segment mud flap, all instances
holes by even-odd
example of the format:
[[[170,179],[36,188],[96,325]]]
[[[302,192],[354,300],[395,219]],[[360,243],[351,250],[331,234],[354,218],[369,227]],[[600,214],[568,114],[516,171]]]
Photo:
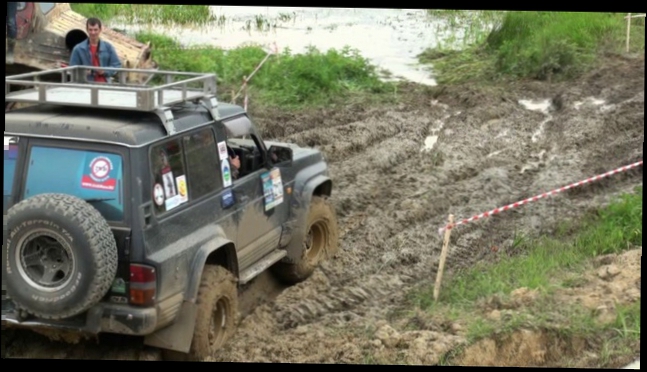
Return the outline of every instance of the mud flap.
[[[148,346],[171,350],[184,353],[189,353],[194,332],[197,312],[197,307],[194,303],[187,301],[183,301],[180,311],[174,323],[151,334],[145,337],[144,344]]]

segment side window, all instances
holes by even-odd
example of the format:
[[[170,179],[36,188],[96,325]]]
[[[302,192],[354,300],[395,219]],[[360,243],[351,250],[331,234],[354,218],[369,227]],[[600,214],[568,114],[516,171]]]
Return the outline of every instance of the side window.
[[[72,195],[88,201],[109,221],[122,221],[124,209],[123,198],[123,172],[121,156],[116,154],[83,150],[75,150],[51,147],[34,146],[30,151],[25,188],[24,199],[43,193],[62,193]]]
[[[152,172],[154,177],[153,194],[157,215],[174,209],[188,201],[188,195],[186,177],[186,168],[183,160],[180,139],[176,139],[153,147],[151,155]]]
[[[213,130],[209,128],[193,134],[184,137],[185,149],[188,173],[189,174],[188,183],[189,196],[192,200],[197,199],[211,192],[220,190],[224,184],[221,171],[220,172],[221,164]]]
[[[261,150],[257,142],[258,140],[254,133],[252,124],[249,118],[245,116],[240,116],[223,122],[227,135],[227,144],[233,171],[237,171],[236,179],[243,178],[263,168],[264,164]],[[240,166],[236,170],[236,165]]]
[[[18,145],[15,141],[15,138],[4,136],[4,171],[3,206],[3,210],[5,215],[7,214],[8,206],[13,189],[15,170],[18,152]]]

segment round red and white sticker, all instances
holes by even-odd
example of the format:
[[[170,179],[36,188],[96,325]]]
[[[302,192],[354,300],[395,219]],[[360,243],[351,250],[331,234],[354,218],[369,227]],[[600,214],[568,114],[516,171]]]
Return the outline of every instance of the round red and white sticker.
[[[163,186],[159,184],[155,184],[154,189],[154,198],[155,202],[158,206],[162,206],[165,199]]]
[[[90,165],[91,171],[90,175],[92,179],[96,182],[102,182],[107,179],[109,174],[112,169],[112,164],[109,158],[103,157],[97,157],[92,161]]]

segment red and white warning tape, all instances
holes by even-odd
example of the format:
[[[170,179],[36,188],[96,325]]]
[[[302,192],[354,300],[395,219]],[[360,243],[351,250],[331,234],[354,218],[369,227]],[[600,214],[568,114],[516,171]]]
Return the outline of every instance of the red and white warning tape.
[[[464,219],[453,224],[448,224],[437,231],[441,234],[446,230],[448,230],[460,225],[466,224],[473,221],[488,217],[513,208],[548,197],[578,186],[599,180],[600,179],[637,167],[643,164],[643,160],[629,165],[625,166],[606,173],[589,178],[551,191],[502,207],[483,213],[474,216],[470,218]]]

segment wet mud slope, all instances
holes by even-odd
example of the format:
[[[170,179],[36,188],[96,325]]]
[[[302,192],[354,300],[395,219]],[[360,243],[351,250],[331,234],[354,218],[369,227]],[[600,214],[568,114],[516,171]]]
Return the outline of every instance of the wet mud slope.
[[[338,213],[341,239],[340,253],[305,282],[279,292],[274,285],[249,292],[268,299],[264,302],[248,300],[248,304],[261,304],[242,320],[237,333],[224,350],[213,357],[217,361],[265,362],[372,363],[377,349],[389,341],[380,341],[375,331],[385,332],[384,325],[414,285],[434,281],[442,240],[438,232],[450,213],[462,219],[642,160],[644,135],[644,57],[637,59],[616,59],[578,81],[567,84],[523,83],[504,88],[449,87],[429,90],[415,89],[405,103],[393,107],[369,108],[353,107],[297,114],[253,113],[268,139],[286,140],[321,149],[330,165],[335,186],[332,199]],[[601,205],[617,194],[642,184],[642,167],[454,229],[446,271],[487,259],[493,246],[504,252],[517,234],[551,233],[559,221],[577,217],[590,208]],[[6,345],[7,357],[155,359],[154,352],[137,346],[86,343],[72,346],[21,333]],[[433,350],[438,354],[448,351],[456,340],[451,336]],[[409,344],[411,349],[428,350],[418,334]],[[430,364],[431,360],[413,359],[400,362]]]
[[[307,282],[285,290],[273,303],[262,306],[244,320],[228,348],[214,359],[224,361],[339,363],[369,363],[378,322],[389,318],[411,287],[425,281],[433,283],[442,242],[438,232],[450,213],[461,219],[642,160],[644,136],[644,59],[636,60],[615,60],[577,82],[561,85],[540,83],[524,84],[507,89],[462,87],[442,89],[440,94],[425,97],[412,93],[410,103],[390,109],[329,112],[330,120],[308,116],[261,121],[266,132],[279,138],[320,148],[327,154],[335,184],[333,198],[340,220],[342,242],[339,257],[325,265]],[[512,244],[515,234],[551,233],[560,220],[578,217],[589,208],[604,204],[610,197],[642,183],[642,166],[631,171],[458,228],[453,231],[447,269],[465,266],[487,258],[494,245],[503,251]],[[544,100],[550,104],[543,112]]]

